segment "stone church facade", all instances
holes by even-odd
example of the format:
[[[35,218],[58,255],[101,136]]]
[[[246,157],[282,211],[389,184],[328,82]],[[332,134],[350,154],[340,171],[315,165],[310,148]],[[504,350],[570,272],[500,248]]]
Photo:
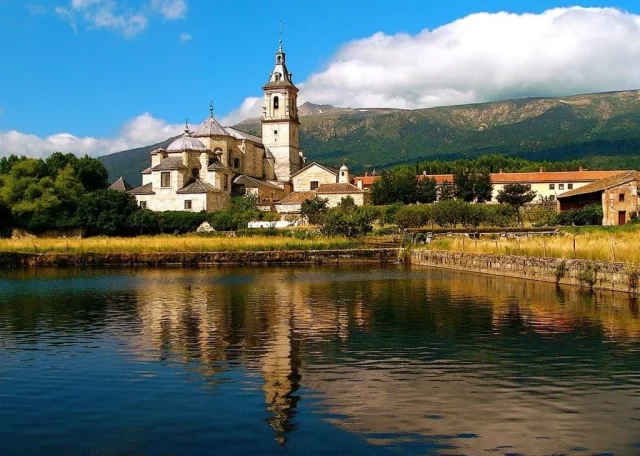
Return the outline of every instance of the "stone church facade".
[[[214,117],[212,106],[209,117],[193,132],[186,128],[183,135],[175,140],[165,149],[156,149],[150,153],[150,166],[142,172],[142,186],[129,191],[141,207],[156,211],[204,211],[211,212],[223,209],[229,205],[233,194],[255,194],[263,206],[271,205],[292,191],[291,177],[303,167],[305,159],[299,147],[299,124],[297,102],[298,88],[293,84],[292,77],[286,66],[286,56],[280,44],[276,57],[275,66],[264,89],[264,102],[262,120],[262,138],[241,131],[232,127],[222,127]]]

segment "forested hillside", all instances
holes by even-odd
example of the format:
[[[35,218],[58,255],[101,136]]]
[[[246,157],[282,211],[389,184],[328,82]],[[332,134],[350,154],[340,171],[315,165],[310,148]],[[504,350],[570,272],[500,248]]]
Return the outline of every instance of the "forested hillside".
[[[301,123],[301,145],[309,159],[337,166],[345,157],[355,173],[373,168],[382,169],[399,164],[434,159],[470,158],[493,153],[536,160],[556,160],[579,159],[591,168],[640,168],[640,91],[630,91],[582,95],[559,98],[532,98],[471,105],[412,110],[374,109],[345,109],[307,104],[301,107]],[[132,184],[140,183],[140,177],[135,173],[147,167],[149,147],[118,153],[101,159],[109,171],[111,180],[123,174]],[[259,121],[241,122],[238,128],[253,134],[260,134]]]

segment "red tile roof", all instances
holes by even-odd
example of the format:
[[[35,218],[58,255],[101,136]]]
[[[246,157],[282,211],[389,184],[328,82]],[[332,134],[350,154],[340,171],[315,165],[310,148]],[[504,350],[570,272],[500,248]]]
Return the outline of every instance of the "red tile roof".
[[[580,188],[569,191],[557,196],[558,199],[566,198],[573,196],[599,192],[615,187],[634,180],[639,182],[640,178],[640,172],[634,171],[626,171],[591,183]]]
[[[316,192],[319,194],[332,194],[355,193],[361,193],[365,192],[354,185],[349,183],[334,183],[332,184],[326,184],[320,185]]]
[[[491,173],[491,180],[493,184],[524,183],[552,183],[591,182],[630,172],[626,170],[600,171],[593,171],[584,170],[580,171],[554,172],[536,172],[514,173]],[[418,179],[434,178],[439,185],[445,182],[453,183],[454,179],[454,174],[440,174],[436,175],[419,175]],[[366,176],[362,177],[355,177],[356,181],[366,179],[370,186],[381,176]]]
[[[316,193],[313,191],[300,191],[296,192],[292,192],[287,195],[275,204],[300,204],[307,200],[312,199],[316,197]]]

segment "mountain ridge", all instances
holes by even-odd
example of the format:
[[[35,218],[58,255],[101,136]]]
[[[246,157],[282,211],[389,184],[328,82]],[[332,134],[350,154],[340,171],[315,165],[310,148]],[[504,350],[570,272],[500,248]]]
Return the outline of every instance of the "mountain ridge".
[[[628,90],[558,97],[531,97],[483,103],[408,110],[388,108],[339,108],[329,105],[303,104],[299,109],[301,123],[300,132],[301,146],[310,160],[317,160],[330,165],[336,165],[346,158],[353,171],[360,172],[375,167],[379,169],[405,163],[413,163],[420,160],[470,158],[489,153],[498,153],[508,156],[518,156],[535,160],[563,160],[577,158],[584,159],[590,167],[611,168],[625,163],[640,167],[640,90]],[[109,171],[111,180],[115,180],[123,170],[143,169],[148,166],[148,153],[155,145],[101,157]],[[249,119],[234,126],[251,134],[260,135],[260,119]],[[146,150],[146,164],[142,167],[142,150]],[[137,179],[124,177],[133,184],[139,182],[139,175]]]

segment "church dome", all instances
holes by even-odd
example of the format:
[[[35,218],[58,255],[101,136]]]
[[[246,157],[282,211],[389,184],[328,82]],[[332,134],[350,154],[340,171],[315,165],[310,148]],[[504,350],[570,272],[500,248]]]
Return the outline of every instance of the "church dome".
[[[343,164],[340,168],[340,171],[349,171],[349,168],[345,165],[347,164]]]
[[[206,146],[202,142],[197,139],[193,138],[188,130],[185,130],[185,133],[179,138],[175,140],[167,147],[166,151],[169,152],[196,151],[207,151]]]

